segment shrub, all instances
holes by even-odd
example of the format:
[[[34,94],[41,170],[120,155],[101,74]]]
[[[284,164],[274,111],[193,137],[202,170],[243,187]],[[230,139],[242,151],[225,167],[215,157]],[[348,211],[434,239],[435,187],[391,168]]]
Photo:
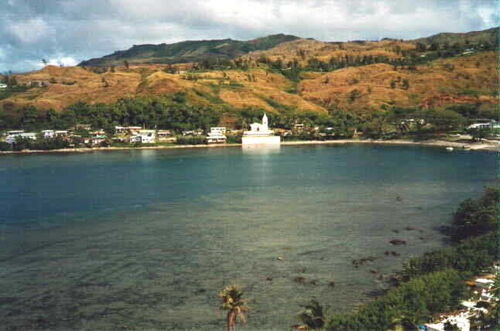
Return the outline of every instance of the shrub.
[[[193,145],[206,144],[206,137],[202,136],[186,136],[184,137],[177,137],[177,139],[176,143],[182,145]]]

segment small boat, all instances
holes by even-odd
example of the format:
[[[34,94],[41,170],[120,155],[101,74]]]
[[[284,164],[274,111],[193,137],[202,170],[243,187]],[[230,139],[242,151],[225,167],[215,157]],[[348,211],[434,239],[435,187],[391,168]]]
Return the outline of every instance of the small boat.
[[[449,146],[445,148],[447,149],[446,150],[450,152],[454,150],[454,148],[450,146]]]

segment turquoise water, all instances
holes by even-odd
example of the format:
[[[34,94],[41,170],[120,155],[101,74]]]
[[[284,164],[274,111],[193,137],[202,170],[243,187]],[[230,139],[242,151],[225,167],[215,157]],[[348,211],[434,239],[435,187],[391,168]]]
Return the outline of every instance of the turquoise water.
[[[279,149],[260,151],[229,148],[158,150],[8,156],[0,157],[0,317],[7,328],[89,329],[132,328],[177,329],[223,329],[225,315],[218,310],[217,291],[231,282],[245,287],[250,307],[248,330],[287,329],[298,321],[294,317],[302,304],[313,298],[330,305],[330,311],[348,310],[369,299],[370,294],[387,287],[379,278],[401,268],[402,262],[411,256],[445,245],[437,227],[449,222],[451,214],[462,199],[479,195],[485,185],[495,184],[496,161],[494,152],[446,152],[441,148],[410,146],[322,146],[283,146]],[[356,269],[350,261],[372,255],[375,259]],[[407,245],[391,246],[388,241],[395,238],[407,240]],[[396,250],[401,256],[385,256],[385,250]],[[303,276],[305,283],[294,281]]]

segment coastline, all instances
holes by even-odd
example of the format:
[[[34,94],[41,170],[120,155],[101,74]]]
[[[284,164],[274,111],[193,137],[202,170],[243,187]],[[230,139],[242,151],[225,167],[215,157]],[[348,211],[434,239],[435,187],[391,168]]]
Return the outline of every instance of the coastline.
[[[316,140],[306,141],[293,141],[283,142],[280,144],[285,146],[302,145],[333,145],[356,144],[403,145],[415,145],[441,147],[451,147],[459,149],[478,150],[496,152],[500,152],[500,142],[496,144],[489,142],[466,143],[441,140],[434,140],[416,141],[399,139],[391,140],[357,139],[342,139],[340,140],[320,141]],[[242,146],[242,144],[236,144],[209,144],[189,145],[167,145],[153,146],[131,147],[98,147],[70,148],[47,150],[33,150],[11,151],[0,151],[0,156],[4,155],[27,154],[52,153],[83,153],[101,151],[145,150],[166,149],[210,148],[233,147]]]

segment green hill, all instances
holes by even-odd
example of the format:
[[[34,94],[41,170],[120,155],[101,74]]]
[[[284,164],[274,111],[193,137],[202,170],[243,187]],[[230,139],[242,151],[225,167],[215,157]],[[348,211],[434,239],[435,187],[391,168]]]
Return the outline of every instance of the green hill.
[[[480,31],[473,31],[465,33],[441,33],[427,37],[413,40],[413,42],[420,43],[428,47],[435,48],[457,47],[461,47],[468,46],[472,48],[479,48],[490,49],[498,44],[499,29],[496,27]]]
[[[198,62],[212,58],[223,59],[231,59],[245,54],[252,51],[269,49],[283,42],[295,40],[300,38],[295,36],[282,34],[276,34],[265,37],[247,41],[243,41],[228,39],[212,40],[190,41],[186,41],[170,44],[164,44],[154,45],[150,44],[142,45],[135,45],[130,49],[123,51],[117,51],[112,54],[104,56],[100,58],[96,58],[81,62],[79,66],[102,66],[121,65],[126,61],[131,64],[156,64],[175,63]]]

